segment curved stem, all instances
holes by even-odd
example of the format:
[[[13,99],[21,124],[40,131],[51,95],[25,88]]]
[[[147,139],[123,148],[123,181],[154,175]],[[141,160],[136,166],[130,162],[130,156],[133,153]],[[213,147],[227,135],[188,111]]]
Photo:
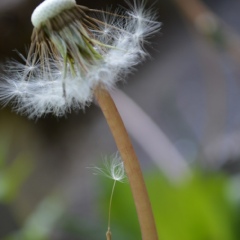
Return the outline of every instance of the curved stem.
[[[136,208],[140,225],[143,240],[158,240],[156,228],[152,211],[150,202],[139,163],[136,155],[122,120],[116,107],[110,95],[107,90],[99,87],[95,91],[95,96],[98,103],[105,117],[114,138],[120,154],[124,162],[124,166],[128,177]]]

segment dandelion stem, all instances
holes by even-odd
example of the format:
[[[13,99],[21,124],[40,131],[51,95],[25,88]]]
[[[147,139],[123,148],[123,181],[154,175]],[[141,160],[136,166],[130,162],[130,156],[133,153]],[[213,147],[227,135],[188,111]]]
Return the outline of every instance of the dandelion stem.
[[[128,178],[136,208],[140,225],[143,240],[157,240],[158,238],[155,224],[150,202],[139,163],[136,155],[122,120],[113,100],[108,91],[104,89],[99,86],[95,91],[95,96],[98,103],[105,117],[114,138],[120,154],[123,160],[125,168]]]
[[[114,191],[116,184],[116,179],[113,184],[109,203],[108,219],[108,232],[110,230],[111,218],[111,212],[112,200]]]

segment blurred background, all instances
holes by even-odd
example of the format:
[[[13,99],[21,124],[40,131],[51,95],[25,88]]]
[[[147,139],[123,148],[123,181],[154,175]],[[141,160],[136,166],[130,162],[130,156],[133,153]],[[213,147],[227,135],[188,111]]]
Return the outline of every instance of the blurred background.
[[[149,5],[153,4],[159,15],[162,26],[161,32],[152,38],[146,48],[151,56],[128,76],[125,83],[119,83],[119,88],[111,93],[122,116],[131,137],[142,167],[151,199],[160,239],[165,240],[240,240],[240,113],[239,109],[240,95],[240,2],[236,0],[148,0]],[[107,125],[98,107],[94,103],[84,112],[72,113],[60,119],[50,115],[35,121],[13,113],[9,107],[0,109],[0,239],[7,240],[87,240],[104,239],[107,228],[107,213],[112,181],[93,174],[87,167],[94,165],[101,165],[105,156],[111,156],[117,150]],[[26,54],[26,47],[29,46],[32,29],[30,18],[33,10],[42,1],[36,0],[0,0],[0,64],[17,56],[16,50]],[[114,239],[136,240],[141,238],[134,206],[128,184],[117,184],[114,195],[112,213],[112,231]],[[110,5],[114,7],[125,5],[124,1],[109,0],[105,1],[82,0],[79,4],[94,8],[103,9]]]

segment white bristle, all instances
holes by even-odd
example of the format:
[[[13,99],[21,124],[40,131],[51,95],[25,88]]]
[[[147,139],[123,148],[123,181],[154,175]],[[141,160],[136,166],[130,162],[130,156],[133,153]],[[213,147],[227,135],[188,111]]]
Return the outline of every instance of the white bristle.
[[[38,27],[45,21],[57,15],[63,11],[71,8],[75,6],[76,5],[76,1],[74,0],[46,0],[38,6],[34,11],[31,18],[32,24],[35,26],[33,27]]]

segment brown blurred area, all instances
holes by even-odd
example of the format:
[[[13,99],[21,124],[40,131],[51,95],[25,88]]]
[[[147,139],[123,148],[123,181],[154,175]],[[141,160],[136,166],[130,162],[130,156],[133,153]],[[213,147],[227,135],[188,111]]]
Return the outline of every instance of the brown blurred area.
[[[169,140],[172,148],[176,149],[189,167],[196,164],[212,169],[223,169],[231,173],[240,172],[240,113],[239,109],[240,95],[240,43],[240,18],[239,14],[240,2],[236,0],[208,0],[201,2],[192,0],[157,0],[155,6],[160,15],[158,20],[163,23],[161,32],[157,34],[150,40],[151,44],[145,47],[151,56],[126,78],[126,83],[119,83],[120,89],[136,102],[157,125]],[[50,116],[36,120],[30,120],[13,112],[9,107],[0,110],[0,126],[1,138],[9,142],[8,160],[22,152],[30,154],[34,164],[34,170],[22,188],[21,193],[15,200],[13,205],[19,219],[24,219],[44,196],[55,191],[60,191],[73,213],[86,216],[92,211],[88,203],[92,201],[94,194],[94,184],[96,180],[86,168],[101,161],[101,157],[116,152],[116,148],[108,128],[98,107],[93,103],[85,112],[71,113],[61,118]],[[0,64],[9,59],[17,56],[15,50],[25,54],[26,48],[30,43],[32,27],[30,19],[32,11],[42,1],[32,0],[0,0]],[[152,161],[146,152],[132,135],[134,145],[144,170],[150,169],[155,166],[156,162]],[[108,5],[125,5],[124,1],[84,1],[78,3],[94,8],[104,8]],[[140,128],[145,128],[138,117],[131,114],[131,110],[126,106],[121,106],[127,109],[129,118]],[[151,136],[144,135],[139,137],[151,142]],[[170,159],[167,163],[173,170],[175,166]],[[166,160],[170,153],[163,148]],[[121,105],[121,98],[117,104]],[[157,147],[161,150],[161,144]]]

